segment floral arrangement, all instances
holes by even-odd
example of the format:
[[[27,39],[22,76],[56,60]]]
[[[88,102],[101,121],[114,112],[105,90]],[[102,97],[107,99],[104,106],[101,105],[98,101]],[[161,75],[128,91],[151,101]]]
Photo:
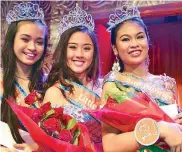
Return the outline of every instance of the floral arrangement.
[[[39,108],[35,109],[32,115],[32,120],[38,124],[48,135],[53,136],[53,137],[64,141],[75,145],[78,145],[78,140],[80,135],[80,131],[81,131],[77,123],[76,124],[76,119],[66,114],[63,114],[63,110],[65,110],[61,107],[57,108],[52,108],[50,102],[47,102]],[[25,99],[25,103],[33,107],[37,107],[38,103],[39,95],[34,91],[33,90]]]
[[[168,122],[173,122],[173,121],[162,109],[143,92],[136,89],[136,90],[129,86],[125,84],[124,85],[120,83],[115,83],[116,87],[115,88],[111,88],[105,92],[105,98],[107,101],[106,105],[101,109],[99,110],[87,110],[88,113],[94,117],[101,120],[101,121],[114,127],[123,132],[129,132],[134,130],[136,125],[138,121],[144,118],[150,118],[156,121],[160,121],[162,120]],[[146,147],[140,150],[141,152],[146,150],[151,151],[161,151],[161,148],[163,152],[164,152],[169,149],[168,145],[163,141],[159,140],[155,145],[149,146],[145,149]]]
[[[15,104],[15,100],[14,99],[10,97],[7,101],[19,119],[25,127],[30,134],[33,139],[39,146],[41,150],[46,152],[57,151],[57,152],[62,151],[75,151],[73,152],[80,151],[88,151],[92,152],[93,150],[89,137],[87,130],[83,125],[76,122],[76,119],[68,115],[63,113],[63,109],[62,107],[56,108],[52,108],[50,102],[40,105],[38,99],[39,101],[39,94],[35,92],[31,92],[25,99],[25,103],[29,105],[31,106],[29,107],[37,107],[35,108],[31,108],[20,106]]]

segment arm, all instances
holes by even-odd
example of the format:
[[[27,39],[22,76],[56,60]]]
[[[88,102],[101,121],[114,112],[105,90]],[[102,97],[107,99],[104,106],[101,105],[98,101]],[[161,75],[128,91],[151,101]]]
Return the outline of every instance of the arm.
[[[104,151],[109,152],[115,151],[118,152],[132,152],[137,150],[141,148],[141,145],[136,141],[133,130],[132,132],[119,133],[121,132],[117,129],[103,123],[102,126],[102,133],[103,145]],[[171,147],[177,148],[182,147],[182,133],[179,129],[176,124],[172,123],[163,122],[159,122],[158,125],[160,132],[160,138],[164,139],[165,142]],[[117,87],[111,82],[109,82],[104,85],[102,97],[102,102],[105,103],[106,103],[105,96],[104,98],[106,90],[112,87]]]
[[[134,136],[134,132],[121,133],[118,129],[114,128],[111,126],[104,123],[102,125],[102,132],[103,148],[105,152],[114,152],[112,151],[119,152],[132,152],[137,150],[141,147],[140,146],[137,141],[136,141]],[[106,93],[108,89],[115,87],[117,86],[112,82],[106,82],[104,85],[101,98],[103,104],[106,104],[107,101],[105,99],[105,93]]]
[[[102,124],[102,134],[103,148],[105,152],[132,152],[137,150],[140,149],[140,146],[136,140],[134,136],[134,132],[129,132],[123,133],[121,134],[119,130],[112,127],[106,124]]]
[[[119,152],[132,152],[138,150],[143,147],[136,141],[133,130],[132,132],[120,133],[119,130],[116,129],[106,124],[102,124],[102,132],[103,148],[105,152],[114,152],[112,151]],[[160,136],[159,138],[164,140],[171,148],[179,149],[180,150],[182,147],[182,133],[177,125],[173,123],[169,123],[161,121],[161,122],[158,123],[158,125],[160,132]],[[180,152],[181,151],[176,151],[176,152]]]
[[[17,150],[8,148],[1,145],[0,146],[0,152],[19,152]]]
[[[31,151],[41,152],[41,150],[40,150],[38,145],[36,143],[30,144],[22,143],[24,144],[15,144],[13,145],[16,149],[4,147],[5,146],[0,145],[0,151],[3,152],[19,152],[19,150],[21,150],[25,152],[33,152]]]
[[[38,148],[40,147],[35,143],[31,144],[22,143],[24,144],[15,144],[14,147],[18,150],[23,150],[24,152],[28,152],[37,151],[38,152],[42,150]]]

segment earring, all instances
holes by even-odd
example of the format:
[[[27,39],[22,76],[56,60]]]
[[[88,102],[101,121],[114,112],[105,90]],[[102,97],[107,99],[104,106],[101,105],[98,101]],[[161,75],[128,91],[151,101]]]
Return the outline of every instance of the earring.
[[[112,71],[119,72],[121,68],[120,67],[119,60],[117,56],[116,57],[116,62],[114,62],[112,67]]]

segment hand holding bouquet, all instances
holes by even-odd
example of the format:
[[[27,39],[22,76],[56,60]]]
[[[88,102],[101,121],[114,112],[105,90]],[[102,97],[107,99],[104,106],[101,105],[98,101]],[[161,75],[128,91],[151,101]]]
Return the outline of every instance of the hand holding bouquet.
[[[68,115],[63,113],[63,108],[61,107],[57,108],[53,108],[51,107],[51,103],[49,102],[43,105],[38,108],[29,108],[21,106],[15,104],[15,100],[14,99],[10,97],[7,101],[19,119],[23,124],[33,139],[39,146],[42,151],[46,152],[73,151],[73,152],[88,151],[92,152],[93,151],[90,140],[88,135],[87,130],[84,126],[78,123],[77,123],[75,119]],[[29,104],[27,101],[27,97],[24,101],[30,105],[35,105],[35,102],[37,102],[37,97],[36,99],[37,94],[33,93],[32,92],[28,98]]]
[[[122,132],[127,132],[134,131],[136,125],[141,119],[146,118],[150,118],[156,121],[160,121],[173,122],[173,120],[150,98],[143,92],[140,91],[136,89],[131,88],[130,86],[124,85],[121,83],[115,83],[117,87],[108,89],[105,94],[105,98],[107,101],[106,105],[101,109],[99,110],[88,110],[87,112],[91,115],[99,119],[105,123],[110,125],[116,128]],[[163,141],[159,143],[162,148],[166,149],[170,148]]]

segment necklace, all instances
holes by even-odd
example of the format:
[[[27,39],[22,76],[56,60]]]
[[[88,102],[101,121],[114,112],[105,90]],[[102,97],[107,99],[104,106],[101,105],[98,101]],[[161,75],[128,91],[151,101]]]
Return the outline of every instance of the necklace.
[[[15,74],[15,78],[16,77],[23,80],[29,80],[31,78],[29,76],[23,77],[19,76],[16,72]]]

